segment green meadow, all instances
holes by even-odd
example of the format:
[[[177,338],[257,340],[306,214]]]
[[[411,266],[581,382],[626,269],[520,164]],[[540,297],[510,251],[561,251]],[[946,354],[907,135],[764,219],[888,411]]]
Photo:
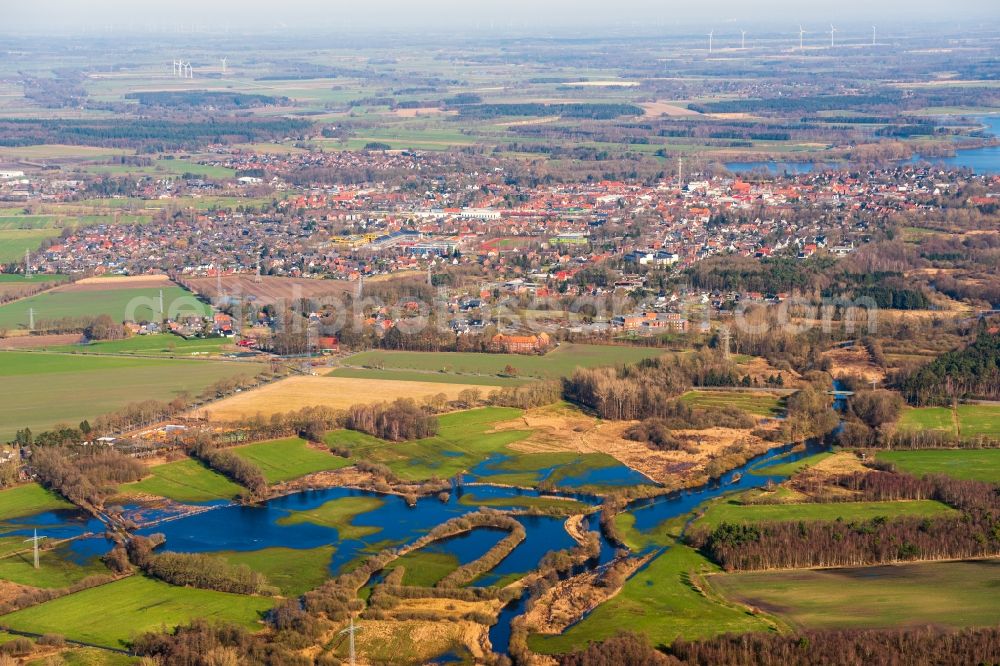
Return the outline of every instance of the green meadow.
[[[878,452],[877,460],[893,463],[899,470],[918,476],[929,474],[943,474],[957,478],[1000,483],[1000,449],[933,449],[908,451],[899,450]]]
[[[286,438],[246,445],[231,449],[234,454],[258,466],[262,471],[267,481],[271,484],[293,480],[315,472],[338,469],[352,464],[349,460],[311,446],[305,441],[299,438]]]
[[[697,639],[729,632],[736,633],[769,630],[769,623],[734,606],[721,604],[701,593],[691,583],[692,574],[718,571],[717,566],[689,547],[677,543],[658,555],[647,565],[626,582],[621,592],[596,608],[581,621],[560,635],[531,635],[528,644],[533,650],[546,654],[571,652],[591,641],[602,641],[623,631],[641,633],[654,645],[672,643],[676,638]]]
[[[39,247],[44,239],[59,235],[59,231],[55,229],[17,229],[15,230],[0,230],[0,263],[4,263],[22,261],[22,267],[25,251],[35,252]]]
[[[0,520],[7,520],[42,512],[63,509],[74,509],[73,505],[58,495],[44,488],[36,483],[28,483],[6,489],[0,490]]]
[[[823,629],[937,625],[957,628],[973,626],[995,626],[1000,613],[1000,595],[994,592],[1000,585],[1000,560],[941,562],[871,567],[778,572],[721,574],[708,577],[712,587],[729,599],[767,610],[794,627]]]
[[[863,502],[758,504],[742,504],[734,500],[722,500],[709,504],[703,515],[695,521],[694,525],[712,528],[722,523],[734,523],[738,524],[768,522],[803,521],[861,521],[879,517],[931,516],[955,512],[950,507],[934,500]]]
[[[243,564],[264,575],[270,584],[278,588],[282,595],[289,596],[299,595],[317,587],[330,576],[328,568],[335,549],[331,546],[321,546],[310,549],[297,549],[282,547],[274,547],[253,551],[240,552],[228,551],[214,553],[234,565]]]
[[[108,569],[98,558],[82,564],[76,562],[64,545],[51,550],[42,550],[40,554],[40,569],[34,569],[33,556],[30,550],[30,544],[22,544],[28,550],[0,558],[0,579],[27,586],[45,588],[64,588],[74,584],[91,575],[108,575]]]
[[[458,568],[460,564],[458,559],[454,554],[437,552],[421,549],[409,553],[397,559],[385,568],[389,571],[402,567],[405,569],[403,580],[403,585],[412,586],[431,587],[453,571]]]
[[[306,523],[337,529],[338,539],[347,540],[361,539],[379,531],[380,527],[354,525],[353,522],[356,517],[382,507],[385,501],[377,497],[361,496],[350,496],[331,500],[314,509],[291,512],[277,521],[278,524],[288,526]]]
[[[274,605],[272,598],[246,596],[192,588],[175,587],[137,574],[112,583],[88,589],[0,617],[0,624],[15,630],[43,634],[60,634],[70,639],[119,649],[142,632],[169,629],[197,618],[234,622],[251,629],[257,628],[261,615]]]
[[[201,462],[191,459],[186,459],[154,466],[148,469],[150,476],[140,481],[120,486],[119,492],[124,495],[138,493],[159,496],[181,502],[205,502],[214,500],[235,498],[244,489],[221,475],[204,466]]]
[[[1000,405],[960,404],[954,410],[949,407],[927,407],[907,409],[903,412],[898,423],[899,430],[929,430],[945,432],[955,437],[957,427],[963,440],[981,437],[1000,438]]]
[[[525,438],[531,434],[526,430],[509,430],[490,432],[497,422],[513,419],[522,414],[521,410],[501,407],[488,407],[443,415],[439,417],[439,433],[433,437],[408,442],[389,442],[351,431],[334,431],[328,434],[326,440],[331,446],[345,447],[350,450],[352,459],[362,459],[387,465],[397,476],[409,480],[421,480],[434,477],[447,478],[475,466],[492,454],[505,452],[507,445]]]

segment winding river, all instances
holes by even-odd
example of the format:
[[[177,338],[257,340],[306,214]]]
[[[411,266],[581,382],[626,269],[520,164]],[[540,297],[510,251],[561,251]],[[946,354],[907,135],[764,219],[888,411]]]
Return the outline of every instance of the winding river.
[[[446,502],[436,497],[423,497],[410,507],[402,497],[346,488],[307,490],[273,499],[258,506],[243,506],[227,502],[207,503],[199,513],[181,516],[135,506],[125,507],[126,513],[141,517],[146,524],[136,533],[146,535],[159,532],[166,536],[165,550],[181,552],[251,551],[274,547],[305,549],[333,545],[335,549],[328,566],[331,576],[340,573],[348,563],[389,546],[408,544],[448,519],[477,510],[480,503],[499,509],[522,509],[519,499],[554,495],[531,490],[484,484],[456,486]],[[659,528],[666,521],[691,513],[699,506],[722,495],[785,480],[784,476],[766,473],[770,466],[800,459],[825,449],[819,441],[808,442],[805,446],[781,445],[702,486],[633,502],[625,510],[635,516],[634,528],[643,534]],[[5,523],[0,534],[27,538],[36,527],[52,538],[76,538],[65,546],[73,558],[82,561],[104,554],[113,544],[103,536],[104,524],[73,511],[53,511]],[[498,566],[475,582],[486,586],[533,570],[548,551],[569,548],[576,544],[563,527],[564,518],[545,516],[519,516],[527,537]],[[352,533],[365,536],[341,539],[336,528],[295,518],[298,512],[315,510],[328,502],[346,498],[369,498],[374,507],[351,518]],[[506,535],[503,531],[485,528],[428,545],[434,552],[452,555],[461,565],[476,560]],[[488,632],[495,651],[507,653],[513,619],[524,611],[527,595],[503,608],[496,623]],[[597,469],[572,480],[581,486],[610,481],[631,481],[632,477]],[[600,554],[586,566],[595,567],[613,560],[616,549],[602,536]],[[559,495],[596,508],[600,498],[570,491]],[[587,517],[590,529],[599,532],[599,514],[595,512]]]

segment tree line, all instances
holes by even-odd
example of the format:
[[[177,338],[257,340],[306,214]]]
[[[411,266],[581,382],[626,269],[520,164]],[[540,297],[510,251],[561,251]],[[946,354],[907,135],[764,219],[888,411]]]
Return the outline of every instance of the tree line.
[[[112,449],[100,447],[48,447],[33,449],[29,464],[44,486],[58,493],[76,505],[91,511],[102,509],[106,499],[116,494],[119,485],[140,480],[145,473],[145,469],[139,462]]]
[[[695,641],[679,638],[670,645],[654,649],[647,638],[639,634],[625,632],[599,643],[593,643],[575,652],[559,657],[560,666],[712,666],[718,664],[740,664],[744,666],[812,666],[816,664],[837,664],[841,666],[868,666],[872,664],[936,664],[947,666],[1000,663],[1000,628],[992,627],[951,630],[939,627],[877,629],[805,630],[787,634],[769,632],[731,634]]]
[[[693,386],[731,386],[738,383],[734,365],[712,351],[700,351],[693,354],[678,356],[666,356],[619,367],[579,368],[563,383],[563,395],[566,399],[593,409],[601,418],[617,420],[635,420],[655,417],[670,418],[673,399]]]
[[[436,435],[438,428],[438,422],[436,418],[419,407],[413,399],[399,398],[390,403],[358,404],[348,409],[345,421],[345,428],[366,433],[385,440],[396,441],[419,439]]]
[[[266,478],[260,468],[254,464],[240,457],[231,451],[221,449],[216,445],[208,441],[202,441],[194,445],[190,450],[191,455],[200,460],[209,467],[247,489],[248,495],[243,499],[254,500],[266,496],[268,489],[268,484]]]
[[[162,534],[160,540],[135,535],[128,544],[129,559],[147,574],[174,585],[192,587],[244,595],[273,594],[277,590],[270,586],[265,576],[255,571],[245,564],[232,565],[219,556],[200,553],[184,553],[166,552],[157,555],[152,551],[162,539]]]
[[[880,517],[859,521],[794,521],[759,524],[721,524],[713,529],[694,528],[686,537],[689,544],[700,549],[729,571],[840,566],[861,566],[916,560],[959,559],[1000,555],[1000,490],[995,484],[955,479],[945,476],[928,476],[921,479],[899,473],[872,471],[838,477],[833,484],[854,492],[849,498],[863,501],[938,500],[959,510],[959,514],[928,517]],[[811,493],[813,501],[829,501],[838,495]]]

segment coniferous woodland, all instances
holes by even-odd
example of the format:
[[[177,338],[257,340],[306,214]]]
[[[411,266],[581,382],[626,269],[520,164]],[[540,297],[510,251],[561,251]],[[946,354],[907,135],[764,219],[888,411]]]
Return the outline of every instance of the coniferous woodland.
[[[946,405],[957,399],[975,398],[994,399],[1000,398],[1000,335],[982,331],[973,343],[964,349],[943,354],[930,363],[910,373],[897,376],[895,382],[908,401],[915,405]]]

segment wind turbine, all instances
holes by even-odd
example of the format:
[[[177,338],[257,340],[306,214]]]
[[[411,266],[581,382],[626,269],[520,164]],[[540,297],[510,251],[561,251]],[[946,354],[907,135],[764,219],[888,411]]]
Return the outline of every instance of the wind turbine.
[[[46,538],[45,536],[39,537],[35,528],[33,537],[25,540],[25,542],[33,542],[33,562],[35,570],[40,568],[39,555],[39,541]]]
[[[709,53],[713,53],[713,47],[714,29],[708,33],[709,41]]]
[[[837,30],[833,24],[831,24],[830,29],[830,34],[831,38],[830,45],[831,48],[834,48],[835,44],[834,40],[834,36],[837,31]]]
[[[804,44],[803,37],[806,32],[800,24],[799,31],[799,48],[800,50],[804,50]]]
[[[746,30],[741,30],[741,49],[745,51],[745,42]]]
[[[872,34],[872,45],[875,46],[876,44],[876,37],[877,31],[876,26],[873,25],[872,28],[873,33]]]
[[[225,58],[221,58],[222,70],[222,74],[225,75],[227,71],[227,58],[223,57]]]

